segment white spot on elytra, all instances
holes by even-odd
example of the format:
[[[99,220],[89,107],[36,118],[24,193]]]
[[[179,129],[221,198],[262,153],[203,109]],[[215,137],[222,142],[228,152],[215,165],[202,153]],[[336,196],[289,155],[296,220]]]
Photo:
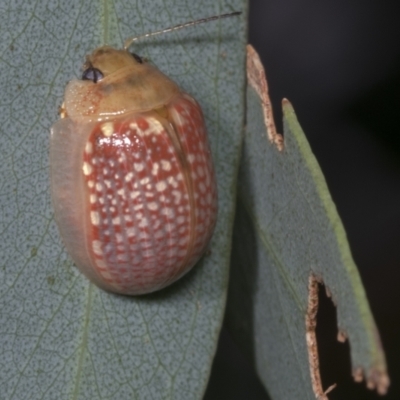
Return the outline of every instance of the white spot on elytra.
[[[138,225],[140,228],[144,228],[144,227],[148,226],[148,219],[144,217],[143,217]]]
[[[146,231],[141,231],[140,234],[140,239],[146,239],[150,238],[150,237],[149,233],[145,232]]]
[[[136,134],[140,137],[144,137],[145,135],[145,131],[144,131],[138,127],[137,126]]]
[[[174,177],[172,176],[171,176],[167,178],[167,182],[175,188],[179,185],[178,184]]]
[[[167,186],[165,182],[166,181],[160,181],[154,186],[156,186],[156,190],[160,192],[165,190]]]
[[[132,179],[134,175],[132,172],[129,172],[125,177],[125,181],[128,182],[130,182]]]
[[[184,223],[185,221],[185,217],[183,216],[178,216],[176,220],[177,224],[179,225]]]
[[[181,192],[177,190],[173,190],[172,193],[175,198],[175,204],[178,205],[181,201],[182,196]]]
[[[98,226],[100,221],[100,217],[98,212],[96,211],[91,211],[91,215],[90,213],[91,219],[91,223],[96,226]]]
[[[136,231],[134,227],[130,227],[126,229],[126,233],[128,237],[132,237],[135,236]]]
[[[147,135],[154,134],[158,135],[162,133],[164,131],[164,127],[162,125],[157,119],[153,118],[149,118],[148,121],[149,125],[150,125],[147,131],[146,132]]]
[[[171,109],[172,116],[175,123],[181,127],[183,127],[185,126],[187,122],[182,113],[178,113],[175,109]]]
[[[159,164],[156,162],[154,162],[152,166],[152,175],[157,175],[158,173],[159,168]]]
[[[121,221],[120,222],[120,218],[119,216],[117,217],[112,219],[112,224],[115,225],[120,225]]]
[[[94,181],[90,180],[89,182],[88,180],[88,184],[89,188],[93,188],[94,186]]]
[[[132,191],[130,195],[131,199],[135,199],[136,198],[140,195],[140,191]]]
[[[195,160],[195,155],[193,154],[189,154],[187,157],[189,163],[193,163]]]
[[[147,207],[149,208],[147,209],[153,210],[153,211],[158,209],[158,204],[155,202],[151,202],[149,203],[148,203]]]
[[[126,262],[128,259],[128,258],[127,254],[118,254],[117,256],[117,260],[122,262]]]
[[[104,136],[108,137],[112,136],[114,128],[114,126],[112,122],[106,122],[102,124],[100,128]]]
[[[153,225],[153,229],[156,230],[160,227],[161,223],[160,219],[157,219]]]
[[[199,188],[201,192],[201,193],[205,193],[206,189],[206,188],[203,182],[200,182],[199,187]]]
[[[138,204],[136,205],[132,208],[136,211],[137,211],[143,208],[143,204]]]
[[[90,197],[90,203],[92,204],[96,203],[97,199],[97,196],[95,194],[91,194]]]
[[[140,184],[143,185],[145,185],[149,183],[150,179],[147,177],[143,178],[141,181],[140,179]]]
[[[154,197],[154,193],[152,192],[146,192],[145,195],[147,197],[151,197],[149,198]]]
[[[118,196],[119,194],[124,200],[126,196],[125,188],[122,188],[118,190],[117,192]]]
[[[144,167],[143,163],[134,163],[134,169],[138,172],[142,171],[144,168]]]
[[[107,188],[111,188],[111,181],[109,180],[104,180],[104,182],[107,187]]]
[[[133,122],[131,123],[130,123],[129,127],[133,130],[138,130],[138,127],[137,122]]]
[[[176,228],[175,224],[171,223],[168,223],[165,225],[165,229],[169,232],[173,232],[177,229]]]
[[[171,163],[169,161],[165,160],[161,160],[161,165],[162,169],[166,171],[170,171],[171,169]]]
[[[101,191],[103,190],[103,185],[100,183],[96,183],[96,190],[100,192]]]
[[[121,243],[123,240],[123,238],[122,234],[118,233],[115,234],[115,235],[117,242],[117,243]]]
[[[168,203],[168,202],[165,196],[163,195],[162,194],[159,198],[161,202],[164,202]]]
[[[91,154],[93,151],[93,146],[91,142],[87,142],[85,146],[85,151],[87,154]]]
[[[82,168],[84,175],[86,175],[86,176],[91,174],[93,170],[92,166],[89,163],[85,162],[84,161]]]
[[[171,219],[174,218],[175,214],[173,209],[167,207],[162,209],[161,214],[165,215],[166,216]]]
[[[92,243],[92,248],[95,254],[98,255],[102,255],[103,253],[101,247],[101,242],[97,240],[94,240]]]

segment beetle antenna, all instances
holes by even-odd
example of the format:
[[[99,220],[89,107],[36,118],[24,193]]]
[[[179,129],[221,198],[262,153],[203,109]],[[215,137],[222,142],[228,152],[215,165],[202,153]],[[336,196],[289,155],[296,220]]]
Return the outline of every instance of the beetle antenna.
[[[237,12],[228,13],[210,17],[205,18],[196,20],[181,24],[168,28],[134,37],[128,38],[124,43],[124,49],[126,50],[135,42],[141,39],[146,38],[160,34],[166,33],[174,31],[191,26],[211,21],[228,17],[240,15],[243,12],[239,11],[235,11]]]

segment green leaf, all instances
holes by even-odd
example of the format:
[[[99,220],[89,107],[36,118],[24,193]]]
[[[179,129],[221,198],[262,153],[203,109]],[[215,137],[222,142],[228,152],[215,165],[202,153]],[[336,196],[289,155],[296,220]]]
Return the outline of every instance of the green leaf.
[[[284,100],[284,141],[282,147],[281,136],[275,133],[264,73],[260,64],[254,63],[256,71],[248,78],[251,83],[247,90],[247,120],[238,185],[238,200],[233,242],[232,266],[227,313],[227,325],[254,361],[258,374],[273,399],[326,399],[324,389],[320,387],[317,352],[314,346],[317,280],[324,283],[336,305],[340,340],[349,339],[354,378],[358,380],[365,378],[370,388],[376,387],[379,393],[386,393],[388,383],[385,360],[375,325],[356,266],[353,262],[343,227],[329,193],[323,176],[290,104]],[[310,364],[310,356],[316,357]]]
[[[228,0],[222,5],[211,0],[202,0],[189,4],[183,0],[122,1],[83,1],[53,2],[38,0],[34,2],[10,2],[3,6],[0,16],[1,50],[0,67],[1,153],[0,194],[0,375],[1,399],[200,399],[204,391],[216,346],[225,304],[235,192],[235,181],[239,160],[243,116],[246,3],[242,0]],[[121,47],[125,38],[200,18],[242,9],[242,16],[201,25],[153,38],[137,46],[134,51],[145,56],[196,98],[203,107],[216,166],[219,190],[219,218],[209,254],[181,281],[156,294],[139,297],[124,297],[102,292],[77,271],[62,245],[54,220],[50,199],[48,154],[50,126],[58,119],[57,113],[66,83],[80,74],[85,54],[104,43]]]

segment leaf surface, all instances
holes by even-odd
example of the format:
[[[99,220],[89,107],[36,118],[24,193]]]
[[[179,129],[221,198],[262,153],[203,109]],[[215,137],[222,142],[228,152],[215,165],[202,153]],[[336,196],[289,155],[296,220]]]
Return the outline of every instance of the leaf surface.
[[[19,399],[200,399],[205,389],[218,338],[225,303],[235,192],[235,182],[239,159],[243,118],[246,3],[241,0],[230,0],[221,5],[210,0],[202,0],[190,5],[182,0],[122,1],[83,1],[53,2],[38,0],[33,2],[7,3],[0,13],[1,48],[0,69],[0,136],[1,171],[0,176],[0,255],[0,397],[12,400]],[[50,197],[48,156],[50,126],[57,120],[65,86],[70,79],[80,76],[85,54],[104,44],[121,47],[127,37],[164,28],[191,20],[236,10],[245,11],[242,16],[201,25],[153,38],[137,45],[134,51],[148,58],[186,91],[196,97],[204,111],[216,167],[219,190],[219,218],[210,253],[182,280],[161,292],[141,297],[123,297],[101,291],[80,274],[65,251],[55,224]]]

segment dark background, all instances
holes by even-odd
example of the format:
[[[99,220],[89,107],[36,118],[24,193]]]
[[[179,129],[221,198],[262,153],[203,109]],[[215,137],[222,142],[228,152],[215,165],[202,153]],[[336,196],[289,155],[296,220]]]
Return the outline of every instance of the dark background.
[[[388,395],[381,399],[400,399],[400,322],[400,122],[400,0],[250,0],[249,41],[260,54],[266,70],[278,129],[282,131],[280,101],[285,96],[294,106],[298,117],[321,167],[347,232],[354,258],[358,267],[379,329],[386,354],[392,383]],[[320,348],[321,371],[324,388],[335,382],[339,385],[328,397],[332,400],[365,400],[382,398],[366,389],[364,384],[354,384],[351,378],[348,346],[336,342],[335,309],[322,293],[317,332]],[[224,329],[221,338],[205,400],[264,400],[268,398],[249,364]]]

